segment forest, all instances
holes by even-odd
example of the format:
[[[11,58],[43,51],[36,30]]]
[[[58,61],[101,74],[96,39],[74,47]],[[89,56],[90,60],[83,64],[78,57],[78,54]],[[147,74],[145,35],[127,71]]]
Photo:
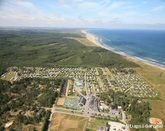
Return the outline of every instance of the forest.
[[[45,30],[24,30],[2,30],[1,28],[0,33],[0,74],[2,74],[4,70],[8,67],[13,66],[59,66],[63,67],[92,66],[100,66],[105,67],[103,66],[112,67],[112,66],[119,67],[137,67],[138,65],[132,62],[128,61],[121,56],[110,51],[103,49],[99,47],[89,47],[84,45],[73,39],[66,39],[69,37],[75,37],[79,38],[84,37],[80,33],[76,33],[71,31],[66,31],[62,30],[62,31],[57,30],[53,31]]]
[[[5,123],[12,121],[13,123],[11,127],[12,130],[15,130],[22,129],[23,125],[31,124],[35,125],[40,123],[41,122],[44,124],[47,120],[49,117],[50,113],[50,109],[52,106],[56,98],[58,97],[60,89],[62,85],[63,81],[62,79],[53,79],[25,78],[27,79],[22,79],[19,81],[13,83],[7,82],[9,81],[0,80],[0,130],[3,130],[4,128]]]
[[[110,89],[108,92],[103,92],[100,96],[101,100],[106,101],[107,104],[109,104],[109,106],[113,106],[117,108],[117,106],[122,106],[122,109],[131,115],[131,121],[129,123],[133,125],[143,124],[149,124],[150,113],[151,109],[149,102],[146,102],[146,101],[139,98],[131,97],[129,95],[125,94],[122,92],[116,92]],[[146,129],[142,129],[140,130],[144,130]]]

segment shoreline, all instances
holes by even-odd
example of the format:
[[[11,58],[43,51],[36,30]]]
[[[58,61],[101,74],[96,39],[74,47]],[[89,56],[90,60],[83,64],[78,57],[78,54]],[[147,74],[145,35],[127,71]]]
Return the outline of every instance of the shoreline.
[[[85,35],[86,39],[87,39],[91,42],[97,46],[113,52],[114,53],[121,55],[123,57],[136,63],[141,62],[150,66],[155,67],[160,69],[165,70],[165,66],[152,61],[146,60],[135,56],[131,56],[123,52],[119,51],[115,51],[115,49],[105,44],[98,39],[98,37],[90,33],[85,30],[81,30],[81,33]]]

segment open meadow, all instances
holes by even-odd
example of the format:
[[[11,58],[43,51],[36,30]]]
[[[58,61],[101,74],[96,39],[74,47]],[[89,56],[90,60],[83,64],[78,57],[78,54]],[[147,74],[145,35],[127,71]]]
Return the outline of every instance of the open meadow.
[[[52,119],[50,125],[50,131],[83,131],[87,128],[86,127],[88,121],[88,118],[77,116],[64,114],[58,113],[54,113],[52,117]]]

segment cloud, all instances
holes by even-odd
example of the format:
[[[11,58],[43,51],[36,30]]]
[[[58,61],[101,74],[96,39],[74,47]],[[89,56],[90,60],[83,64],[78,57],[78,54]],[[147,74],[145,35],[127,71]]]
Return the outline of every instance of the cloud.
[[[13,0],[11,1],[7,1],[3,2],[3,8],[0,9],[0,26],[31,26],[35,27],[45,26],[43,27],[50,26],[54,26],[58,27],[69,26],[83,25],[82,21],[79,19],[75,18],[71,16],[67,16],[62,14],[47,15],[35,5],[33,3],[22,0]]]
[[[22,0],[10,0],[12,1],[8,0],[4,1],[6,0],[2,1],[2,6],[0,11],[3,11],[9,13],[13,13],[11,14],[15,13],[19,13],[17,12],[24,14],[36,14],[34,15],[42,14],[42,11],[38,8],[32,3],[28,1]]]
[[[165,5],[161,5],[154,7],[152,10],[152,11],[157,12],[161,11],[165,11]]]
[[[41,6],[40,4],[34,3],[30,0],[1,0],[0,13],[0,26],[34,26],[67,27],[106,27],[115,26],[134,25],[151,23],[161,23],[162,18],[158,20],[151,21],[145,16],[146,14],[139,13],[136,9],[137,5],[130,0],[74,0],[60,0],[49,2],[43,0],[44,5]],[[153,8],[153,11],[159,11],[164,10],[164,6],[162,5]],[[47,6],[51,5],[50,8],[45,9],[45,6],[49,7]],[[146,19],[140,19],[145,18]]]
[[[0,11],[0,25],[21,25],[29,23],[33,21],[39,17],[42,18],[42,12],[36,7],[35,6],[33,3],[27,1],[21,0],[15,0],[9,1],[11,0],[5,0],[7,1],[3,1],[2,4],[3,4]]]

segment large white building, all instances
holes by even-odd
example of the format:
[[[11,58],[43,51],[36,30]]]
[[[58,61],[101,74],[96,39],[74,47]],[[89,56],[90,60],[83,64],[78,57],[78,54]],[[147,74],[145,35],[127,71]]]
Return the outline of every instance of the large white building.
[[[124,124],[117,122],[108,122],[109,130],[110,131],[128,131],[128,130],[125,124]]]
[[[110,121],[105,125],[107,126],[102,127],[100,127],[96,130],[99,131],[129,131],[128,127],[124,124],[117,122]]]

